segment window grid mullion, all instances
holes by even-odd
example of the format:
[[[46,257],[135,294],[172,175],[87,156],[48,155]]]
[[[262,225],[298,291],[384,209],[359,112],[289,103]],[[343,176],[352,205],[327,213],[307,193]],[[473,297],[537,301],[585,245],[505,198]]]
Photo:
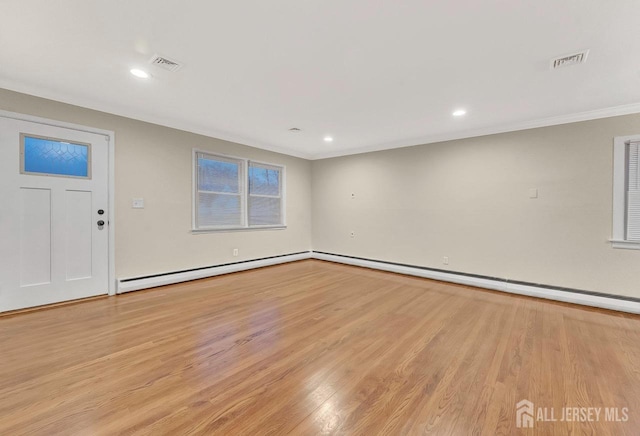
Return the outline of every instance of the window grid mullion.
[[[241,196],[243,194],[239,193],[227,192],[216,191],[198,190],[198,193],[210,194],[221,195],[237,196]]]
[[[281,195],[275,195],[257,194],[249,194],[250,197],[254,197],[271,198],[282,198]]]

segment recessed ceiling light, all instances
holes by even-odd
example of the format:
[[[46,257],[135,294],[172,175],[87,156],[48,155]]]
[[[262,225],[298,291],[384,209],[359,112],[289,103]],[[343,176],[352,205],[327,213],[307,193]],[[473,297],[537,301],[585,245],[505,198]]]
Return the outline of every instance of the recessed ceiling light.
[[[452,115],[457,117],[462,116],[466,114],[466,110],[462,109],[458,109],[453,112]]]
[[[329,136],[325,136],[324,139],[325,142],[331,142],[333,141],[333,137]]]
[[[130,70],[130,73],[135,76],[139,78],[146,79],[150,77],[149,73],[140,69],[137,69],[135,68]]]

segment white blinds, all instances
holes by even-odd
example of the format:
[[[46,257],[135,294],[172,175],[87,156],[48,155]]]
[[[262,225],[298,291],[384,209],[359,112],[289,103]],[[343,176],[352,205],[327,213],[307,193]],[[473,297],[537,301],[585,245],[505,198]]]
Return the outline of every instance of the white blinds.
[[[275,165],[254,162],[243,159],[200,152],[195,152],[195,174],[194,230],[241,229],[256,227],[284,227],[284,167]]]
[[[197,175],[196,228],[214,228],[237,227],[244,225],[243,203],[244,189],[243,160],[210,155],[202,153],[197,153]]]
[[[257,163],[253,162],[249,162],[249,189],[248,216],[249,226],[258,226],[283,225],[282,204],[282,168],[280,167]]]
[[[640,142],[630,142],[627,157],[627,235],[626,239],[633,241],[640,241]]]

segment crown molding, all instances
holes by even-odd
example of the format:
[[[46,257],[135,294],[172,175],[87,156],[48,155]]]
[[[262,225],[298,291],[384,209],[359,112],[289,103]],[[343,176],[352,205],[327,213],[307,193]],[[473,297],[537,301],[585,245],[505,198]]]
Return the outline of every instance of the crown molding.
[[[313,154],[310,159],[317,160],[393,149],[476,137],[559,125],[632,114],[640,113],[640,103],[630,104],[577,113],[508,124],[464,131],[447,133],[397,141],[388,142],[347,150],[335,151]]]
[[[558,116],[463,131],[385,142],[357,148],[315,153],[308,153],[259,141],[234,134],[192,124],[187,122],[174,120],[147,114],[140,114],[128,108],[106,103],[97,104],[83,98],[65,95],[38,87],[30,86],[0,78],[0,87],[13,91],[107,113],[114,115],[181,130],[264,150],[309,160],[318,160],[414,146],[490,135],[572,123],[631,114],[640,113],[640,103],[636,103]]]
[[[192,124],[184,121],[174,120],[149,114],[142,114],[128,108],[107,103],[96,103],[83,98],[71,96],[37,87],[21,84],[0,77],[0,87],[8,90],[93,110],[131,119],[158,125],[218,139],[268,151],[308,160],[312,158],[309,154],[259,141],[234,134]]]

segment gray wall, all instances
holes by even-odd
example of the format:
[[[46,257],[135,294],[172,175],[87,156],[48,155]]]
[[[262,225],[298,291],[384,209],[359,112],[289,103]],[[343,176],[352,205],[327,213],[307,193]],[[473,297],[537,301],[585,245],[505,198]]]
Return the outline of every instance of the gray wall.
[[[305,160],[143,122],[0,89],[0,109],[115,131],[116,136],[115,165],[116,277],[124,278],[186,269],[302,251],[310,250],[310,162]],[[285,165],[287,182],[287,229],[200,234],[191,234],[192,194],[192,148],[196,148]],[[145,209],[132,209],[131,200],[140,197],[145,198]],[[239,248],[239,257],[232,257],[233,248]]]
[[[612,229],[612,153],[614,136],[640,133],[640,114],[578,123],[315,161],[312,165],[313,250],[558,286],[640,297],[640,251],[612,249],[608,242]],[[529,188],[538,188],[539,198],[529,199]],[[443,256],[449,256],[449,265],[443,265]]]

